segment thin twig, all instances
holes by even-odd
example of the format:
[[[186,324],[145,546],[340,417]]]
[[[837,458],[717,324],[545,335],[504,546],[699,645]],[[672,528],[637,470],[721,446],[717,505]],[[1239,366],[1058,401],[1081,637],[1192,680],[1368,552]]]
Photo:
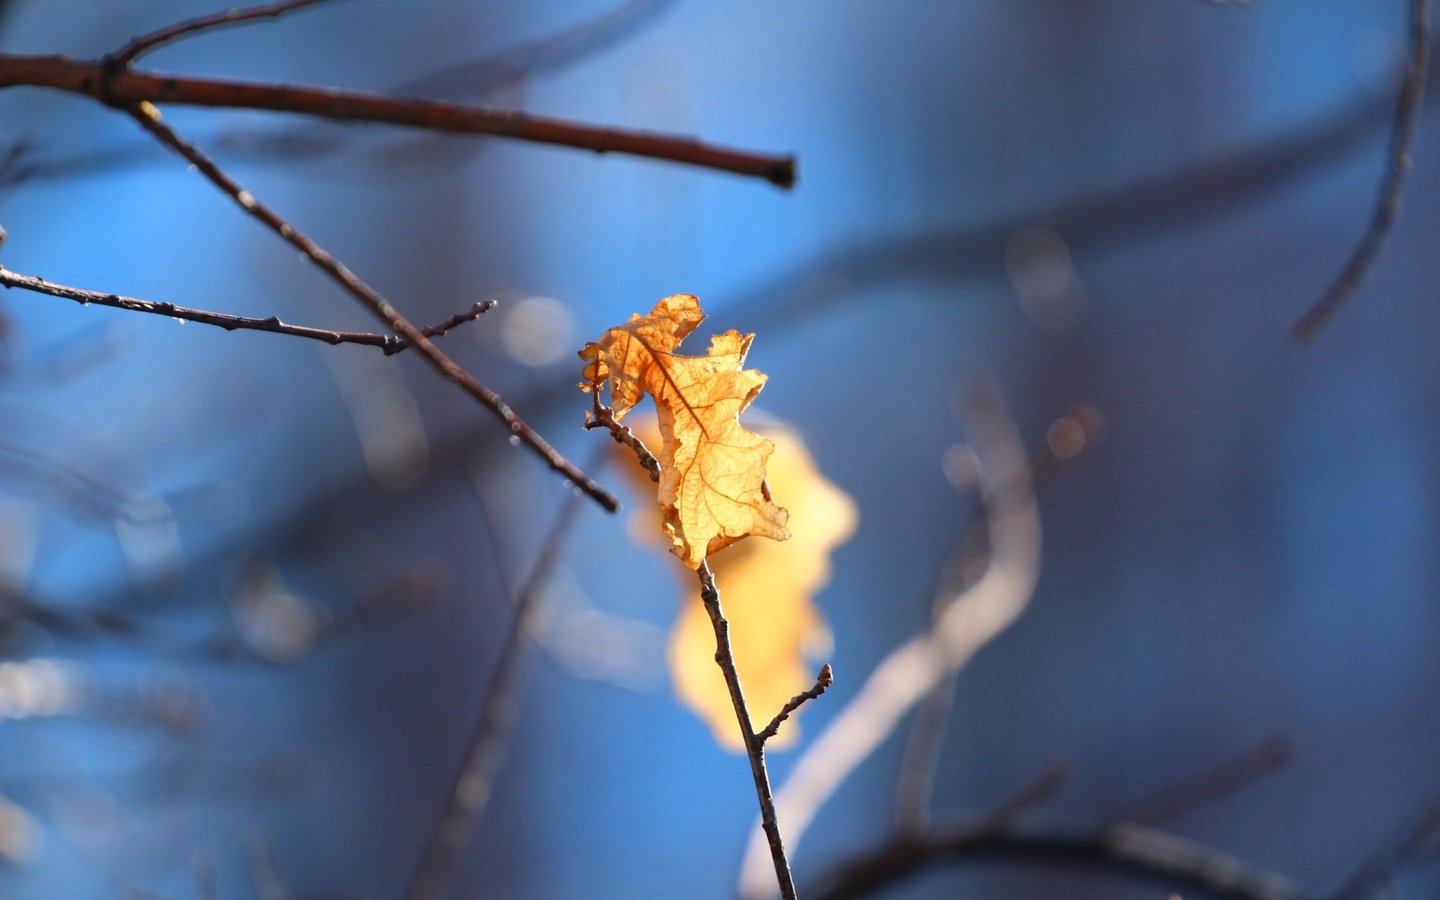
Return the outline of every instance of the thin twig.
[[[1329,896],[1329,900],[1361,900],[1372,897],[1385,887],[1399,870],[1422,849],[1440,830],[1440,794],[1437,794],[1403,824],[1388,840],[1375,850],[1342,886]]]
[[[113,66],[128,66],[141,56],[169,43],[213,29],[252,21],[264,18],[278,18],[292,11],[322,3],[328,0],[285,0],[253,7],[228,10],[184,21],[135,38],[108,58]]]
[[[820,669],[814,686],[796,695],[789,700],[763,730],[757,734],[757,738],[762,745],[778,733],[779,727],[785,721],[806,702],[816,699],[823,694],[833,684],[833,670],[827,662]]]
[[[715,660],[724,677],[751,770],[760,811],[761,829],[768,847],[780,893],[784,900],[796,900],[796,891],[778,822],[773,794],[764,757],[764,738],[755,732],[736,666],[729,635],[729,623],[725,617],[713,573],[707,561],[703,561],[697,570],[703,605],[711,621],[716,641]],[[594,400],[594,413],[586,427],[605,427],[616,441],[634,450],[640,463],[652,480],[658,482],[662,473],[659,462],[638,437],[616,420],[612,410],[599,401],[599,385],[590,385]],[[820,672],[823,681],[830,668],[827,664]],[[770,725],[777,729],[783,715]]]
[[[1048,801],[1069,782],[1073,774],[1073,768],[1067,760],[1058,759],[1052,761],[1031,781],[1023,786],[1010,797],[986,814],[983,827],[992,831],[1006,830],[1016,825],[1025,814]],[[902,839],[908,836],[901,834]]]
[[[1237,756],[1188,777],[1128,807],[1117,815],[1119,819],[1153,825],[1171,820],[1223,797],[1241,790],[1288,764],[1294,756],[1293,742],[1286,735],[1272,735]]]
[[[97,305],[134,312],[152,314],[219,327],[228,331],[252,330],[316,340],[332,345],[356,344],[380,348],[388,356],[412,347],[411,342],[395,334],[342,331],[285,323],[275,316],[262,318],[241,316],[186,307],[162,301],[152,301],[121,295],[104,293],[55,283],[33,276],[17,273],[0,266],[0,287],[21,289],[58,298],[72,300],[83,305]],[[496,302],[491,300],[474,304],[470,309],[422,330],[425,337],[438,337],[466,322],[472,321],[494,308]]]
[[[577,123],[556,118],[420,98],[395,98],[363,92],[136,72],[98,60],[79,60],[68,57],[0,54],[0,88],[12,86],[46,87],[91,96],[108,105],[128,108],[144,102],[217,108],[270,110],[342,121],[382,123],[458,134],[487,135],[607,153],[618,153],[673,162],[767,180],[786,189],[795,183],[795,157],[762,154],[715,146],[694,138]]]
[[[857,694],[804,753],[778,794],[776,805],[787,824],[793,842],[799,840],[820,809],[851,772],[890,735],[906,712],[929,692],[940,679],[966,665],[978,651],[1011,625],[1028,606],[1039,573],[1041,530],[1023,446],[997,396],[978,385],[971,397],[970,417],[986,480],[982,487],[994,511],[988,519],[992,549],[989,567],[977,582],[951,599],[931,629],[895,649],[876,667]],[[740,892],[748,897],[768,894],[763,857],[765,841],[758,832],[752,832],[740,875]]]
[[[707,562],[702,562],[697,572],[701,588],[701,599],[711,620],[716,640],[715,660],[724,675],[746,750],[755,786],[761,814],[761,827],[768,845],[781,896],[785,900],[796,900],[796,890],[779,827],[774,799],[766,768],[763,743],[755,732],[742,689],[729,638],[729,625],[724,616],[713,574]]]
[[[826,900],[867,896],[937,866],[990,861],[1060,864],[1125,873],[1174,887],[1203,892],[1211,896],[1239,900],[1298,900],[1303,894],[1289,879],[1256,867],[1216,849],[1167,832],[1134,823],[1095,826],[1089,823],[1058,823],[1042,827],[995,829],[972,825],[915,839],[900,839],[851,862],[823,878],[811,893]]]
[[[593,393],[594,401],[593,415],[583,425],[587,430],[595,428],[605,428],[612,436],[616,442],[632,450],[652,481],[658,482],[661,474],[661,464],[639,437],[627,426],[617,420],[611,408],[600,402],[598,390]]]
[[[494,670],[487,683],[478,718],[463,761],[452,784],[444,811],[430,835],[429,843],[404,896],[409,900],[440,900],[447,895],[458,862],[491,795],[494,780],[504,759],[506,744],[517,718],[515,696],[543,582],[551,575],[580,509],[579,497],[572,493],[558,510],[537,558],[515,596],[515,609]]]
[[[1411,154],[1428,76],[1430,0],[1409,0],[1408,29],[1408,55],[1404,78],[1395,111],[1385,172],[1369,225],[1342,270],[1320,298],[1292,327],[1292,336],[1303,342],[1309,342],[1321,331],[1366,278],[1393,227],[1399,212],[1402,192],[1412,164]]]
[[[396,333],[412,344],[434,369],[487,408],[551,467],[611,512],[618,510],[618,500],[562,455],[518,416],[498,394],[483,385],[472,375],[437,347],[384,297],[336,258],[243,188],[197,147],[187,142],[161,120],[158,110],[147,102],[125,108],[127,112],[146,130],[185,159],[240,207],[293,246]]]

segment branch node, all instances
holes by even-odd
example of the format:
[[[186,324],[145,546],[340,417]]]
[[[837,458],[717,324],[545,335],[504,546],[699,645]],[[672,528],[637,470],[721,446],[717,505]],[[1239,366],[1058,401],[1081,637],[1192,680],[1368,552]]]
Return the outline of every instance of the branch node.
[[[813,687],[794,696],[788,701],[765,728],[755,736],[758,742],[762,745],[777,734],[780,726],[785,721],[805,703],[822,695],[833,684],[833,670],[829,663],[825,663],[820,669]]]

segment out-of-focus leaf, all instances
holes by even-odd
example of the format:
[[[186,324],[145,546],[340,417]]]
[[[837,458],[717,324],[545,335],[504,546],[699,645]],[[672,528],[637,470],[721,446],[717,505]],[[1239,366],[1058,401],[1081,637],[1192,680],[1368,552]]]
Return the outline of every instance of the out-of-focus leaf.
[[[851,497],[822,476],[803,441],[790,429],[775,427],[765,429],[775,448],[767,467],[773,492],[792,506],[789,542],[747,542],[712,557],[710,563],[716,575],[730,627],[734,656],[757,730],[794,695],[811,686],[815,678],[811,660],[828,652],[830,635],[823,616],[811,599],[829,580],[831,551],[853,535],[859,516]],[[715,637],[710,623],[689,573],[681,582],[681,610],[669,640],[668,661],[677,696],[709,724],[718,742],[730,749],[743,750],[726,684],[714,661]],[[799,733],[792,717],[766,746],[773,749],[790,745]],[[659,436],[652,425],[635,429],[647,443]],[[653,519],[631,533],[654,534]],[[649,484],[637,466],[627,466],[637,479]]]

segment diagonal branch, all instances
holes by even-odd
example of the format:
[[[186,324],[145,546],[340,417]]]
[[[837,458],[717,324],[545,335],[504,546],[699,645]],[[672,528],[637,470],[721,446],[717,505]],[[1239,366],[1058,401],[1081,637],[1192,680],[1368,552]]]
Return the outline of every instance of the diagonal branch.
[[[578,497],[572,494],[557,512],[537,558],[515,596],[515,609],[495,668],[486,686],[479,717],[467,746],[466,756],[454,779],[445,808],[431,835],[424,855],[408,886],[405,900],[443,900],[453,880],[456,866],[490,797],[495,777],[503,763],[507,741],[516,721],[516,697],[528,639],[533,628],[543,584],[553,573],[568,535],[580,511]]]
[[[1309,342],[1322,330],[1367,277],[1399,214],[1401,195],[1412,164],[1411,152],[1423,103],[1429,68],[1429,28],[1430,0],[1409,0],[1407,65],[1394,115],[1386,169],[1369,225],[1342,270],[1320,298],[1292,327],[1292,336],[1303,342]]]
[[[327,251],[245,190],[197,147],[187,142],[161,120],[159,112],[152,104],[142,103],[125,108],[131,117],[160,142],[180,155],[239,206],[294,247],[395,332],[411,343],[434,369],[488,409],[507,426],[515,437],[528,446],[550,466],[611,512],[618,510],[618,500],[556,450],[513,411],[498,394],[483,385],[472,375],[437,347],[383,296]]]
[[[1440,794],[1432,796],[1423,807],[1399,827],[1387,841],[1375,850],[1342,886],[1329,896],[1330,900],[1362,900],[1375,896],[1387,885],[1398,870],[1415,856],[1440,830]]]
[[[757,738],[762,745],[777,734],[781,725],[806,702],[816,699],[827,691],[833,682],[833,670],[827,662],[820,669],[814,686],[796,695],[789,700],[762,731],[757,734]]]
[[[181,306],[171,303],[100,292],[54,283],[38,277],[21,274],[0,266],[0,287],[21,289],[48,296],[72,300],[83,305],[94,305],[163,316],[222,328],[228,331],[252,330],[316,340],[332,345],[353,344],[378,347],[388,356],[413,347],[411,342],[394,334],[342,331],[285,323],[276,316],[262,318],[242,316]],[[491,300],[474,304],[470,309],[422,330],[425,337],[438,337],[463,324],[474,320],[494,308],[496,302]]]
[[[217,108],[270,110],[342,121],[382,123],[450,133],[494,136],[588,150],[598,153],[618,153],[673,162],[758,178],[788,189],[795,183],[795,157],[767,155],[716,146],[688,137],[583,124],[554,118],[427,99],[389,97],[363,92],[137,72],[99,60],[82,60],[61,56],[0,54],[0,88],[14,86],[46,87],[91,96],[109,105],[125,108],[146,102]]]
[[[169,43],[210,30],[265,18],[277,19],[290,12],[322,3],[328,0],[284,0],[254,7],[228,10],[184,21],[135,38],[107,59],[113,67],[127,67],[141,56]]]

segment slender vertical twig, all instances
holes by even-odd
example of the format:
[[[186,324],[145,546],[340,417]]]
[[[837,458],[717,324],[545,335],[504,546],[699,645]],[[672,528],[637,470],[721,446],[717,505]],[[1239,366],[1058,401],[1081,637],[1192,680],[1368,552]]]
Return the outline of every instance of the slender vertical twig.
[[[1385,172],[1369,225],[1340,273],[1316,302],[1292,327],[1292,336],[1303,342],[1309,342],[1322,330],[1366,278],[1392,229],[1399,212],[1402,192],[1412,164],[1411,153],[1423,103],[1429,68],[1429,34],[1430,0],[1409,0],[1407,64],[1395,110]]]
[[[736,717],[755,787],[761,816],[761,827],[767,844],[781,895],[786,900],[795,900],[796,891],[778,822],[773,793],[765,761],[764,742],[789,713],[783,710],[763,733],[755,731],[736,666],[729,634],[729,623],[725,617],[714,575],[707,560],[696,569],[701,591],[701,601],[711,621],[716,641],[715,660],[722,672]],[[640,464],[652,480],[658,482],[661,475],[661,464],[636,435],[616,419],[612,410],[599,400],[599,385],[592,385],[593,415],[586,424],[587,428],[602,427],[608,430],[616,441],[634,451]],[[827,664],[822,670],[813,693],[817,697],[829,684]],[[809,697],[807,692],[792,700],[796,708]]]
[[[697,572],[701,588],[701,599],[711,620],[716,640],[715,659],[724,676],[741,733],[755,786],[761,814],[761,827],[765,835],[781,895],[784,900],[796,900],[796,891],[779,827],[773,795],[765,762],[763,742],[754,730],[735,663],[729,637],[729,626],[723,612],[713,574],[707,562],[702,562]]]
[[[160,142],[180,155],[240,207],[297,249],[309,260],[389,327],[412,345],[436,371],[482,404],[506,425],[514,436],[528,446],[552,468],[612,513],[619,508],[617,499],[562,455],[518,416],[498,394],[483,385],[472,375],[442,351],[384,297],[336,258],[238,184],[199,148],[187,142],[161,120],[159,112],[152,104],[143,103],[123,107],[140,125]]]
[[[564,542],[580,510],[579,496],[571,493],[559,509],[535,561],[515,596],[515,607],[494,671],[487,682],[478,718],[463,760],[452,783],[444,811],[430,834],[429,843],[404,895],[409,900],[441,900],[446,896],[460,858],[491,795],[494,780],[504,759],[507,741],[516,721],[515,695],[522,670],[529,633],[533,625],[541,587],[553,571],[563,549]]]
[[[950,599],[931,629],[891,652],[873,671],[859,691],[802,756],[776,798],[777,815],[783,815],[794,841],[801,837],[823,805],[860,762],[869,756],[893,731],[905,713],[946,676],[962,667],[982,648],[1013,623],[1029,604],[1039,573],[1041,534],[1038,512],[1031,489],[1028,462],[1014,426],[993,391],[978,384],[970,397],[970,416],[985,479],[981,487],[994,512],[987,519],[991,540],[990,565],[974,584]],[[748,845],[740,877],[740,892],[750,897],[768,893],[763,855],[769,835],[755,830]]]

